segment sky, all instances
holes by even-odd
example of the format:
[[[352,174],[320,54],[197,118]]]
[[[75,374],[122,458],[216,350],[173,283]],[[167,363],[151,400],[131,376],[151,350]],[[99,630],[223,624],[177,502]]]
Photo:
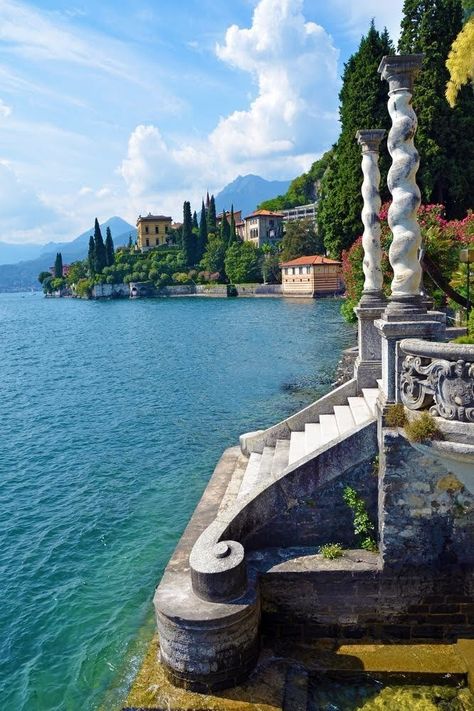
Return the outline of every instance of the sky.
[[[338,137],[338,98],[344,62],[355,52],[373,17],[378,30],[387,27],[393,40],[398,37],[403,0],[99,0],[47,0],[27,3],[19,0],[0,0],[0,240],[11,243],[68,241],[90,227],[96,215],[101,222],[116,214],[134,224],[139,214],[167,214],[180,221],[184,199],[198,211],[205,191],[216,193],[239,175],[254,173],[268,179],[291,179],[306,170]]]

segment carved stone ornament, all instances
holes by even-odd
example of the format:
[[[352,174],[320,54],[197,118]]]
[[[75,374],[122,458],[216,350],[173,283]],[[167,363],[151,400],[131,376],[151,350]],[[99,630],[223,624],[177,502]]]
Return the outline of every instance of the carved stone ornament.
[[[430,414],[449,420],[456,420],[474,422],[474,363],[463,360],[450,361],[442,359],[433,359],[416,355],[409,355],[403,360],[400,384],[401,401],[410,409],[416,410],[430,407]]]

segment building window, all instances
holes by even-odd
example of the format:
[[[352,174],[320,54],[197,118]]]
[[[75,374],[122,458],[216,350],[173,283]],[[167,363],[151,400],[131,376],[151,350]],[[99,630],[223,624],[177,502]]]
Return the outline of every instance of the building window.
[[[155,225],[155,234],[158,234],[159,232],[159,226],[157,225]]]
[[[168,233],[169,226],[167,225],[165,225],[165,233]]]
[[[298,273],[301,274],[303,273],[303,267],[299,267],[298,269]]]
[[[157,236],[156,241],[156,246],[160,245],[159,244],[159,239]]]
[[[145,233],[148,234],[149,232],[149,227],[147,226],[145,226]]]
[[[150,245],[149,244],[149,240],[147,237],[146,242],[146,246],[149,247]]]
[[[310,266],[307,266],[306,269],[306,273],[309,274],[310,274]]]

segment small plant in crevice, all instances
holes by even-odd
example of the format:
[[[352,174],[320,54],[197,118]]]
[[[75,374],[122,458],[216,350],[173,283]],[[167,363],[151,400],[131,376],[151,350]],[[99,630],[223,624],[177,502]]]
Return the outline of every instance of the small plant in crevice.
[[[389,406],[386,413],[385,418],[386,425],[389,427],[404,427],[407,421],[403,404],[402,403],[398,403]]]
[[[378,550],[376,541],[374,536],[375,530],[374,524],[370,519],[365,502],[356,490],[351,487],[346,486],[343,493],[343,497],[344,501],[352,511],[353,519],[354,532],[358,539],[360,545],[363,549],[374,552]]]
[[[320,546],[320,552],[324,558],[331,560],[338,558],[343,556],[343,546],[339,543],[330,543]]]
[[[405,433],[410,442],[422,442],[441,438],[441,433],[433,416],[432,417],[426,410],[412,420],[406,423],[405,428]]]
[[[380,458],[378,454],[374,457],[374,459],[372,463],[372,474],[377,477],[378,476],[380,463]]]

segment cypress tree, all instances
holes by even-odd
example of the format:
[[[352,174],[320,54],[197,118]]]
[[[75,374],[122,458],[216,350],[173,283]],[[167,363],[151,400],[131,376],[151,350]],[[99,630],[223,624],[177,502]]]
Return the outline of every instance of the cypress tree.
[[[90,276],[94,275],[95,271],[95,243],[92,234],[89,239],[88,254],[87,260],[89,272]]]
[[[421,191],[423,201],[445,204],[447,218],[462,217],[474,204],[472,189],[474,182],[474,94],[470,86],[463,87],[459,94],[456,107],[451,110],[444,96],[449,74],[445,64],[452,43],[463,26],[463,8],[460,0],[405,0],[403,11],[402,29],[398,47],[401,53],[425,53],[423,67],[415,82],[413,98],[413,105],[418,117],[418,128],[415,143],[420,155],[420,168],[417,174],[417,181]]]
[[[54,274],[55,278],[62,278],[63,276],[63,265],[62,256],[61,252],[60,252],[56,254],[56,256],[54,266]]]
[[[198,221],[197,219],[197,215],[196,211],[193,212],[192,221],[192,228],[197,232],[199,229]]]
[[[114,256],[115,252],[114,249],[114,245],[111,233],[110,227],[107,226],[106,235],[105,245],[106,261],[106,266],[112,266],[114,263]]]
[[[198,241],[197,246],[196,263],[199,263],[202,259],[206,250],[208,239],[207,221],[206,214],[205,205],[203,200],[202,205],[200,219]]]
[[[228,247],[230,238],[230,227],[229,222],[227,218],[227,214],[224,209],[222,214],[221,229],[221,238],[226,248]]]
[[[195,265],[195,247],[196,239],[193,230],[191,209],[190,202],[185,201],[183,205],[182,245],[182,250],[185,264],[189,267]]]
[[[230,234],[228,242],[229,242],[229,245],[233,243],[238,241],[237,238],[235,220],[234,212],[233,208],[233,204],[231,205],[230,222]]]
[[[97,218],[95,218],[94,235],[94,254],[95,258],[94,265],[94,269],[95,273],[100,274],[106,265],[106,253],[101,231]]]
[[[215,233],[217,228],[216,211],[214,195],[211,195],[209,202],[209,205],[207,217],[207,221],[208,233]]]
[[[387,82],[382,82],[377,71],[382,56],[394,53],[393,45],[385,29],[380,35],[372,22],[368,33],[362,39],[357,52],[350,57],[344,68],[342,89],[339,95],[341,132],[332,154],[328,155],[328,165],[321,181],[320,200],[318,208],[318,226],[326,247],[331,254],[339,257],[341,250],[348,248],[363,231],[360,215],[362,207],[361,186],[362,181],[360,148],[355,138],[356,130],[368,128],[383,128],[388,130],[391,124],[387,109]],[[381,185],[381,196],[384,201],[390,197],[385,182],[391,159],[383,148],[380,155]]]

